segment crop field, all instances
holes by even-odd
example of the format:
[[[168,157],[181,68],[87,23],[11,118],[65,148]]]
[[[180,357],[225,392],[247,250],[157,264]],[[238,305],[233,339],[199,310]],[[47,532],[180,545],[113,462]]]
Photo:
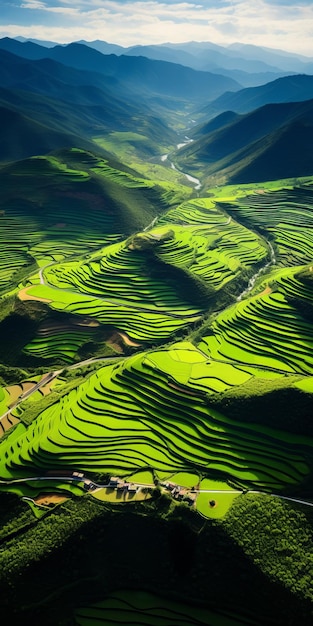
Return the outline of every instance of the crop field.
[[[144,591],[130,590],[132,591],[121,590],[107,597],[104,601],[77,609],[75,616],[75,625],[80,626],[124,626],[128,624],[136,624],[136,626],[170,626],[210,626],[242,626],[249,623],[234,615],[224,613],[186,604],[182,602],[175,602]],[[250,626],[254,626],[256,622],[249,620]]]
[[[124,304],[117,300],[113,301],[88,296],[65,291],[42,285],[31,286],[27,291],[30,298],[46,301],[52,309],[83,316],[88,316],[107,326],[116,328],[133,341],[143,342],[164,341],[171,335],[197,321],[201,319],[200,312],[191,307],[187,309],[168,314],[163,309],[159,310],[151,305],[148,311],[144,308],[131,303]]]
[[[156,259],[144,254],[139,250],[131,249],[132,244],[122,243],[106,247],[103,251],[102,256],[87,263],[73,263],[56,265],[45,270],[45,279],[48,284],[59,289],[64,289],[117,300],[126,305],[131,302],[138,303],[140,308],[155,308],[161,311],[178,311],[186,308],[173,284],[166,278],[163,266],[158,268]],[[162,273],[162,277],[157,275]]]
[[[79,349],[85,344],[92,341],[96,338],[97,326],[87,326],[70,323],[51,321],[47,320],[39,328],[36,336],[24,347],[23,351],[27,354],[37,357],[44,358],[59,358],[66,362],[71,363]]]
[[[44,285],[28,290],[28,295],[49,300],[52,308],[68,312],[95,317],[99,322],[113,326],[126,333],[131,339],[145,342],[160,341],[199,319],[207,308],[209,298],[241,273],[243,268],[248,271],[266,260],[269,253],[268,247],[259,236],[229,218],[203,201],[198,200],[186,204],[173,211],[156,226],[132,236],[123,241],[109,245],[89,255],[87,259],[47,265],[42,272]],[[190,285],[193,275],[200,280],[202,284]],[[181,224],[184,215],[192,224]],[[171,223],[172,219],[178,220],[179,225]],[[31,350],[36,348],[33,344]]]
[[[200,277],[211,287],[218,290],[235,277],[239,275],[243,267],[249,268],[259,263],[267,257],[268,250],[256,235],[234,222],[231,224],[227,221],[223,229],[220,224],[217,228],[209,227],[205,225],[200,226],[172,227],[174,237],[165,241],[159,253],[164,261],[174,263],[179,267],[187,267],[190,272]],[[155,231],[150,231],[152,238]]]
[[[1,199],[0,208],[0,245],[4,244],[4,251],[0,253],[0,289],[4,290],[24,277],[38,261],[40,265],[89,252],[121,238],[121,233],[132,231],[151,220],[155,211],[155,204],[168,208],[186,195],[184,186],[171,189],[171,184],[165,181],[157,182],[141,178],[134,173],[111,166],[108,162],[82,150],[72,148],[53,156],[32,157],[0,168]]]
[[[235,218],[254,228],[266,230],[271,239],[275,244],[278,262],[283,265],[289,265],[309,263],[313,255],[313,188],[310,184],[299,188],[264,191],[252,194],[229,203],[225,201],[217,203],[220,207],[224,207]]]
[[[313,330],[312,321],[306,312],[305,306],[312,306],[313,298],[313,281],[301,278],[300,268],[287,271],[272,273],[268,283],[268,287],[262,293],[237,303],[219,314],[213,322],[210,328],[210,335],[204,336],[198,346],[202,351],[213,359],[221,360],[231,363],[239,363],[292,373],[309,374],[313,373]]]
[[[112,216],[107,216],[99,211],[86,212],[84,217],[77,211],[77,207],[72,197],[68,197],[65,207],[63,200],[59,205],[51,199],[43,210],[34,204],[18,198],[14,202],[5,202],[0,208],[0,289],[4,289],[9,286],[16,276],[18,280],[21,270],[29,268],[37,262],[47,262],[74,255],[101,247],[104,243],[116,240],[120,236],[112,234],[113,224]]]
[[[305,437],[290,435],[274,429],[233,421],[211,408],[206,393],[206,374],[210,379],[210,366],[190,343],[182,342],[167,350],[153,351],[126,359],[121,363],[101,368],[85,382],[42,412],[26,431],[22,425],[16,428],[13,442],[9,439],[2,444],[1,476],[8,478],[41,474],[52,467],[58,470],[104,471],[123,477],[140,470],[174,473],[185,472],[215,479],[233,479],[240,485],[267,490],[279,489],[300,483],[308,474],[309,468],[306,462],[306,455],[311,454],[313,442]],[[192,384],[194,379],[201,380],[201,392]],[[210,394],[210,381],[207,389]]]
[[[179,267],[186,267],[192,273],[200,277],[214,289],[218,290],[235,277],[239,275],[243,268],[249,269],[263,262],[267,257],[269,252],[267,244],[257,234],[234,221],[222,211],[218,209],[210,199],[201,198],[192,200],[184,203],[177,208],[171,210],[159,219],[158,223],[161,227],[168,224],[171,228],[172,237],[165,238],[158,252],[163,260],[170,263],[174,263]],[[156,236],[156,229],[151,229],[149,233],[151,237]]]
[[[139,353],[99,368],[75,388],[38,412],[27,428],[21,423],[2,444],[0,475],[3,479],[41,477],[52,468],[59,472],[109,473],[132,480],[137,475],[173,480],[187,489],[195,485],[223,484],[222,493],[215,497],[205,492],[198,494],[196,508],[204,517],[223,517],[242,488],[276,492],[298,486],[310,476],[313,441],[308,437],[231,417],[216,409],[215,399],[223,394],[241,388],[249,394],[255,381],[261,380],[268,389],[287,380],[304,392],[313,393],[312,319],[313,291],[312,266],[303,264],[290,268],[282,252],[277,260],[288,267],[273,266],[267,277],[259,279],[252,294],[208,318],[201,330],[191,327],[211,311],[215,293],[243,274],[247,278],[271,261],[271,249],[264,238],[240,223],[244,211],[251,211],[243,220],[257,230],[266,224],[265,213],[271,216],[272,237],[276,238],[278,225],[289,222],[310,238],[308,198],[311,190],[307,187],[297,209],[292,189],[267,191],[215,206],[213,198],[196,198],[171,209],[146,229],[121,240],[112,232],[105,236],[97,249],[91,249],[99,239],[85,247],[84,233],[79,240],[73,202],[69,204],[66,221],[51,223],[49,240],[31,240],[28,252],[35,255],[42,268],[39,274],[30,276],[22,297],[44,301],[51,309],[69,314],[68,320],[46,319],[24,347],[25,353],[44,359],[55,358],[70,364],[84,344],[95,341],[99,327],[123,333],[127,341],[154,346],[192,328],[195,345],[187,340]],[[133,192],[138,181],[128,172],[119,172],[102,160],[87,158],[89,175],[98,176]],[[49,480],[16,484],[14,490],[29,497],[49,488]],[[74,249],[68,237],[68,248],[62,249],[58,237],[49,252],[48,243],[67,226],[73,229]],[[53,161],[41,164],[48,172],[59,168],[61,177],[77,176],[83,186],[88,179],[61,167]],[[56,479],[54,489],[83,493],[83,487]],[[250,197],[265,203],[262,210],[248,204]],[[88,239],[90,233],[86,214],[85,232]],[[80,163],[81,155],[78,150],[72,157]],[[7,397],[3,391],[1,403],[6,407]],[[273,208],[273,197],[283,208]],[[100,492],[97,497],[106,499],[109,494]],[[309,249],[303,245],[302,251],[304,258]],[[95,232],[103,228],[96,221]]]
[[[232,489],[225,483],[205,479],[200,482],[199,488],[203,491],[197,495],[196,502],[196,510],[204,517],[214,519],[219,519],[223,518],[231,506],[233,502],[240,494],[240,492]]]
[[[11,429],[19,420],[14,416],[10,413],[7,413],[9,409],[12,402],[12,395],[10,392],[10,388],[0,387],[0,439],[6,431]]]

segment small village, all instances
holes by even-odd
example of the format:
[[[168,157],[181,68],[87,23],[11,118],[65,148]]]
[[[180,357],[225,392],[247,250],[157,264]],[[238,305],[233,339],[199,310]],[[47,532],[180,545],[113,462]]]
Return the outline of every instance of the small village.
[[[128,482],[118,477],[111,477],[109,482],[108,487],[120,491],[131,493],[136,493],[139,489],[146,488],[150,489],[154,488],[158,486],[173,497],[176,501],[183,501],[190,506],[194,505],[197,497],[197,492],[194,488],[190,490],[171,482],[161,482],[156,485],[140,485]]]

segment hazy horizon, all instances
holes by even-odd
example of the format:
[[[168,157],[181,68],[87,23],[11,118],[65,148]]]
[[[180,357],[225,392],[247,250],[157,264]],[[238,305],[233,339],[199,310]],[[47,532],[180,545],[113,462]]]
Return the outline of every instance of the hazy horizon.
[[[7,0],[2,6],[2,23],[0,27],[0,37],[21,37],[64,43],[81,40],[93,41],[98,39],[123,46],[169,43],[183,43],[188,41],[209,42],[219,45],[226,46],[240,42],[313,57],[312,33],[313,19],[313,6],[310,0],[298,0],[294,2],[287,0],[201,0],[197,2],[170,0],[74,0]]]

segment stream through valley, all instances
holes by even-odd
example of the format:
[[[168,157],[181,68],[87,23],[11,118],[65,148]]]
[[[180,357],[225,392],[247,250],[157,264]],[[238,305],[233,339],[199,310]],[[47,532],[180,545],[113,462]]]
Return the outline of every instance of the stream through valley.
[[[258,270],[249,280],[246,288],[237,296],[236,301],[239,302],[249,294],[253,289],[255,285],[257,280],[261,275],[265,274],[268,269],[272,266],[276,264],[276,258],[274,249],[271,243],[267,241],[269,247],[270,255],[270,259],[263,265]],[[169,161],[171,168],[176,171],[183,175],[187,180],[193,184],[196,191],[200,190],[202,186],[201,181],[197,178],[189,174],[177,169],[173,162],[169,158],[170,154],[165,154],[161,156],[161,162],[166,163],[164,162]],[[194,141],[194,140],[185,135],[184,141],[177,144],[176,148],[179,150],[190,143]],[[157,219],[156,217],[152,224],[151,224],[144,230],[147,230],[156,223]]]
[[[165,163],[163,162],[169,161],[171,168],[176,171],[183,175],[186,179],[194,185],[194,189],[197,191],[201,190],[202,185],[199,179],[189,174],[177,169],[173,162],[172,163],[169,159],[169,154],[165,154],[161,156],[161,162]],[[187,136],[185,136],[184,141],[177,144],[176,148],[179,150],[190,143],[194,141],[195,140],[191,139]]]
[[[276,264],[276,258],[274,249],[271,243],[267,241],[270,251],[270,257],[269,261],[259,268],[257,272],[249,279],[247,287],[240,293],[236,299],[237,302],[241,301],[244,298],[252,291],[258,278],[265,273],[271,266]]]

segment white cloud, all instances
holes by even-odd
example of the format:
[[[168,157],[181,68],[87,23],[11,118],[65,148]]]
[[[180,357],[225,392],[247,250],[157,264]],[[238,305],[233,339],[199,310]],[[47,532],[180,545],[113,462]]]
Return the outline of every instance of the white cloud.
[[[101,39],[127,46],[132,44],[147,43],[181,42],[191,40],[210,41],[224,45],[236,41],[301,52],[313,56],[312,34],[313,14],[313,4],[289,5],[287,1],[285,5],[262,0],[231,0],[217,3],[200,1],[191,2],[158,2],[157,0],[120,2],[116,0],[53,0],[53,6],[39,0],[29,0],[23,4],[23,12],[31,17],[34,9],[40,10],[41,24],[17,25],[12,24],[2,28],[2,35],[32,37],[66,42],[81,39],[91,40]]]
[[[22,3],[21,6],[22,9],[45,9],[46,5],[42,2],[38,0],[28,0],[28,2]]]

